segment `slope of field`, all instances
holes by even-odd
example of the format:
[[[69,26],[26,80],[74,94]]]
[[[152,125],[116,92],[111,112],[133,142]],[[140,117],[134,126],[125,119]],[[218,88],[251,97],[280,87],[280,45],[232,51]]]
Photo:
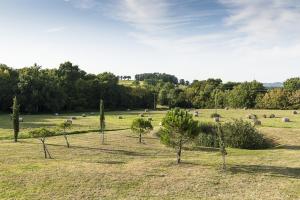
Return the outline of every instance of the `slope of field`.
[[[217,149],[203,148],[196,151],[184,150],[181,165],[176,165],[176,155],[174,150],[161,144],[153,132],[144,137],[143,144],[139,144],[137,137],[127,130],[133,118],[137,117],[139,112],[115,112],[107,114],[107,128],[113,130],[106,133],[106,144],[101,145],[99,134],[95,132],[89,132],[88,129],[97,129],[98,123],[98,116],[80,117],[80,113],[72,114],[78,118],[74,121],[75,125],[72,130],[88,130],[83,134],[77,134],[68,136],[72,148],[66,149],[63,136],[58,136],[47,139],[48,148],[54,159],[48,160],[43,159],[42,146],[36,138],[21,139],[18,144],[3,138],[9,138],[11,133],[8,115],[0,115],[0,134],[2,138],[0,142],[0,199],[158,199],[273,199],[300,199],[300,145],[299,115],[292,115],[292,111],[265,111],[223,110],[218,112],[223,116],[222,121],[231,120],[231,118],[245,118],[245,114],[256,113],[259,117],[263,114],[273,113],[279,117],[287,116],[291,118],[292,122],[288,123],[281,122],[280,118],[272,119],[262,119],[263,125],[260,129],[264,134],[275,139],[281,145],[275,148],[266,150],[250,150],[228,149],[227,164],[227,172],[220,171],[221,158]],[[24,116],[25,122],[21,126],[26,128],[22,134],[26,135],[27,130],[40,126],[54,128],[57,124],[69,116],[32,115]],[[165,112],[152,112],[148,115],[153,118],[156,129]],[[199,120],[212,121],[208,116],[215,110],[201,110]],[[120,114],[125,119],[117,119]],[[115,130],[120,128],[126,130]]]

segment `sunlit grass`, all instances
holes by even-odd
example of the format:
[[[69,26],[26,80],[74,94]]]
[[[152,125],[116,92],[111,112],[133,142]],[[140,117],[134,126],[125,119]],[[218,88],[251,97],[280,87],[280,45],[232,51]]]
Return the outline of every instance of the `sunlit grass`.
[[[183,161],[182,165],[176,165],[176,155],[174,150],[163,145],[155,135],[155,131],[145,136],[142,144],[138,144],[138,138],[128,130],[133,119],[137,117],[143,111],[119,112],[110,112],[106,114],[107,129],[113,130],[106,132],[106,144],[101,145],[100,136],[97,132],[99,120],[97,114],[89,115],[85,118],[78,113],[57,116],[51,115],[23,115],[25,121],[21,125],[21,135],[26,137],[29,130],[40,127],[55,129],[58,124],[71,116],[77,116],[71,131],[86,131],[86,134],[74,134],[69,136],[70,148],[66,148],[64,138],[60,136],[51,137],[47,139],[48,148],[54,159],[44,159],[42,147],[37,139],[21,139],[19,143],[12,142],[11,122],[7,114],[0,115],[0,134],[2,139],[0,143],[0,199],[229,199],[300,199],[300,130],[299,115],[293,115],[291,111],[247,110],[218,110],[222,117],[222,122],[237,118],[245,119],[247,114],[256,114],[262,122],[260,129],[266,136],[275,140],[280,145],[272,149],[262,150],[250,150],[228,149],[227,164],[227,173],[220,171],[221,158],[218,149],[204,148],[196,151],[184,150],[182,156]],[[147,113],[147,117],[153,117],[155,130],[165,113],[164,111]],[[212,122],[210,115],[215,110],[201,110],[198,120]],[[273,119],[263,119],[261,115],[273,113],[280,118]],[[289,123],[281,122],[281,117],[288,117],[293,121]],[[123,115],[123,119],[118,119],[119,115]]]

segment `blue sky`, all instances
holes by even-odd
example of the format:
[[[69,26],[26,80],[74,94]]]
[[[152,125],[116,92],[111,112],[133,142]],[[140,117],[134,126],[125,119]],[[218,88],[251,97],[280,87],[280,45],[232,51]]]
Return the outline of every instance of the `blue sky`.
[[[243,81],[255,79],[264,82],[282,81],[288,78],[300,75],[300,0],[295,0],[0,0],[0,62],[16,68],[32,65],[36,63],[49,68],[57,67],[61,63],[68,60],[78,65],[87,72],[98,73],[105,71],[110,71],[118,75],[132,75],[145,72],[162,72],[169,73],[188,80],[214,78],[221,78],[225,81]]]

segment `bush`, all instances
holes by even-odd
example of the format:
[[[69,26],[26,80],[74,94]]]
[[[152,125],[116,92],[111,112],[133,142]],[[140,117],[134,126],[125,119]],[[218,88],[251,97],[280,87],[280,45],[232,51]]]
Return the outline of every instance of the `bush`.
[[[195,140],[195,144],[198,146],[211,147],[219,147],[219,142],[217,132],[217,127],[215,123],[205,123],[201,122],[200,124],[199,122],[199,135],[197,136]]]
[[[220,114],[216,113],[212,113],[211,115],[211,119],[212,118],[220,117],[219,118],[221,117]]]
[[[225,137],[226,145],[230,147],[236,148],[247,149],[263,149],[267,148],[271,146],[271,144],[250,122],[246,122],[242,120],[235,120],[232,122],[228,122],[223,125],[223,129],[225,133]]]

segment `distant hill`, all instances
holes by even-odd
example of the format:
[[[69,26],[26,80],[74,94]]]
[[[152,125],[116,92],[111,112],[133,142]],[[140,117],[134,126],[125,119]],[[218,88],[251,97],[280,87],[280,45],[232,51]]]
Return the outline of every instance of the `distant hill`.
[[[283,83],[281,82],[276,82],[272,83],[263,83],[264,87],[269,88],[278,88],[283,87]]]

